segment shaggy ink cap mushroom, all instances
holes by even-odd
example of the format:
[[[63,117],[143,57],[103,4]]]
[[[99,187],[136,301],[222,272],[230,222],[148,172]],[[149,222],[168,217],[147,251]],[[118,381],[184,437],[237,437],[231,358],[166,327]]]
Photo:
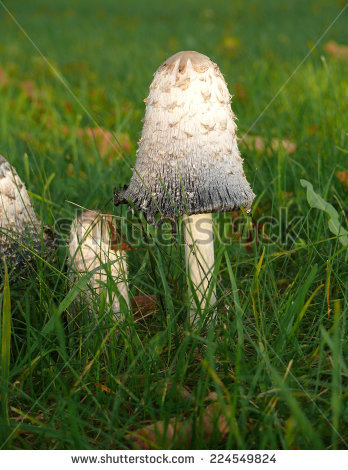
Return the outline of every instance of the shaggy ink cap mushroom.
[[[174,219],[183,214],[189,215],[231,211],[243,206],[248,212],[255,196],[244,174],[239,150],[237,144],[235,117],[231,109],[231,96],[228,91],[226,83],[217,65],[206,56],[193,51],[184,51],[173,55],[162,64],[155,74],[146,103],[146,110],[143,129],[137,153],[136,164],[129,186],[122,191],[115,191],[115,204],[130,203],[137,209],[142,211],[149,223],[154,223],[156,214],[160,212],[163,218]]]
[[[15,169],[4,157],[0,155],[0,254],[6,258],[7,264],[10,268],[16,267],[20,270],[26,267],[30,267],[35,257],[35,252],[46,257],[51,254],[54,244],[53,237],[48,228],[41,228],[41,223],[36,215],[24,183],[22,182]],[[41,252],[44,247],[44,253]]]
[[[92,275],[85,289],[78,298],[90,301],[95,294],[100,295],[103,289],[107,291],[107,298],[106,303],[107,307],[111,307],[115,315],[117,321],[120,317],[120,303],[115,291],[109,291],[103,287],[107,285],[109,273],[119,292],[129,306],[127,282],[127,266],[125,256],[125,250],[130,248],[123,242],[121,233],[117,229],[111,214],[103,214],[98,211],[92,210],[87,210],[73,220],[70,232],[68,266],[69,276],[72,281],[76,281],[92,271],[95,271]]]

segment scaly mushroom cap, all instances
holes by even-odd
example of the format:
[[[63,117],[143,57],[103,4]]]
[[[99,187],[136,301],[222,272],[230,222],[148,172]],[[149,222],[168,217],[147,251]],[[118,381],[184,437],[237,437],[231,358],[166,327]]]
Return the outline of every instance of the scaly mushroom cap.
[[[112,278],[121,294],[129,305],[127,285],[127,268],[124,249],[127,249],[118,237],[116,231],[111,215],[103,215],[97,211],[88,210],[84,212],[73,221],[71,228],[69,246],[69,263],[70,279],[75,280],[100,266],[103,266],[93,274],[88,285],[88,289],[83,296],[85,300],[90,300],[91,294],[100,294],[103,287],[107,282],[109,269]],[[120,313],[120,305],[117,297],[116,292],[112,292],[111,298],[107,298],[107,304],[112,307],[114,313]]]
[[[43,240],[46,248],[51,249],[53,245],[52,237],[45,228],[42,234],[41,224],[36,215],[24,184],[21,180],[16,171],[3,156],[0,155],[0,250],[1,256],[5,256],[8,266],[12,267],[16,265],[20,268],[30,264],[33,258],[33,251],[41,253],[41,245]]]
[[[144,124],[137,154],[135,169],[128,188],[115,193],[115,204],[131,202],[137,209],[143,211],[149,223],[153,223],[156,213],[160,212],[163,217],[175,218],[179,215],[230,211],[242,207],[249,210],[255,196],[245,177],[237,144],[235,117],[230,106],[231,98],[224,79],[217,65],[206,56],[193,51],[178,52],[162,64],[155,74],[146,103],[146,110]]]

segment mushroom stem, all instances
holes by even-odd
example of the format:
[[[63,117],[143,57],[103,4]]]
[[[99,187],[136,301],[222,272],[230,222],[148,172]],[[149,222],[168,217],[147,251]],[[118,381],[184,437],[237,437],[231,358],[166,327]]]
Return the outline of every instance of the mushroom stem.
[[[211,289],[213,281],[214,257],[214,250],[212,220],[212,214],[196,214],[198,215],[183,216],[184,233],[185,243],[185,254],[187,278],[190,300],[190,321],[192,326],[198,320],[197,315],[199,310],[203,311],[207,305],[212,305],[216,302],[215,287]],[[198,306],[195,300],[191,288],[194,287],[198,302]]]
[[[70,234],[69,249],[69,266],[70,276],[72,280],[76,280],[83,276],[100,267],[92,276],[87,286],[86,292],[82,293],[81,297],[88,301],[92,299],[93,294],[100,295],[105,288],[110,274],[111,278],[120,294],[129,306],[127,271],[126,258],[124,249],[130,249],[121,239],[115,228],[112,216],[108,214],[102,214],[98,211],[88,210],[84,212],[73,221]],[[121,319],[121,308],[119,300],[115,292],[113,292],[107,295],[106,307],[111,307],[114,314],[115,322]]]

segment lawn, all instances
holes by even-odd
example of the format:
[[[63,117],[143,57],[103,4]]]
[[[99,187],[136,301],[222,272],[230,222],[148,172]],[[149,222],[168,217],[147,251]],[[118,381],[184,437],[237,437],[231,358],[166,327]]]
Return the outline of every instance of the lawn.
[[[348,270],[345,231],[347,227],[347,139],[348,53],[345,44],[348,13],[345,1],[208,0],[146,1],[5,1],[0,4],[0,152],[17,169],[44,224],[54,229],[59,240],[56,257],[47,262],[39,256],[28,274],[10,272],[9,287],[1,276],[2,322],[0,440],[4,449],[130,449],[135,447],[194,449],[348,449],[348,393],[347,336]],[[155,70],[169,56],[181,50],[195,50],[207,55],[219,65],[231,92],[246,176],[256,195],[251,215],[241,212],[214,215],[217,303],[218,320],[212,321],[212,309],[207,308],[206,319],[193,329],[187,323],[188,302],[181,230],[168,244],[168,230],[147,226],[142,215],[113,205],[113,189],[129,184],[145,108],[144,101]],[[127,252],[130,296],[139,300],[151,295],[152,303],[143,309],[123,307],[124,319],[115,325],[102,297],[95,299],[92,318],[83,306],[78,311],[72,303],[79,287],[69,285],[66,272],[66,243],[72,218],[82,211],[79,206],[106,211],[117,216],[132,250]],[[10,343],[3,340],[10,333]]]

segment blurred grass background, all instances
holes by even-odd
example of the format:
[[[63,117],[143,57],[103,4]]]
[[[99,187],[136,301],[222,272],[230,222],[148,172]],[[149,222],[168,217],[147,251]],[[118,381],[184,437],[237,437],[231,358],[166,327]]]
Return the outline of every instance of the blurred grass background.
[[[115,327],[122,333],[116,338],[105,342],[105,329],[88,320],[85,310],[76,316],[70,306],[64,268],[64,247],[52,269],[39,261],[30,279],[10,281],[11,313],[6,302],[3,318],[11,314],[11,349],[9,374],[2,375],[2,436],[4,448],[130,448],[136,444],[135,430],[162,421],[157,433],[140,442],[140,446],[192,448],[346,448],[348,440],[347,375],[347,263],[346,250],[329,229],[326,214],[310,208],[300,178],[306,179],[339,213],[342,227],[346,227],[347,189],[347,52],[345,48],[347,8],[290,80],[285,82],[347,3],[343,1],[231,1],[181,0],[168,4],[158,1],[20,1],[3,2],[29,37],[30,41],[0,3],[0,151],[15,167],[26,184],[41,219],[64,236],[77,209],[65,200],[125,217],[123,228],[143,221],[129,215],[126,208],[112,208],[112,190],[129,182],[147,95],[153,73],[166,58],[181,50],[196,50],[211,57],[221,68],[233,96],[232,107],[238,118],[239,137],[250,130],[248,145],[241,143],[246,175],[257,195],[253,211],[254,220],[288,214],[279,224],[294,236],[279,241],[279,227],[266,228],[268,240],[243,246],[241,233],[225,230],[226,240],[216,239],[219,312],[224,321],[216,328],[191,332],[184,321],[187,309],[183,250],[178,246],[163,247],[150,228],[151,247],[144,243],[128,254],[131,294],[157,295],[155,310],[136,321],[124,306],[127,321]],[[67,307],[47,336],[44,327],[61,304]],[[216,232],[231,221],[230,214],[216,215]],[[207,436],[204,426],[207,406],[214,410]],[[338,54],[328,44],[329,40],[342,47]],[[291,149],[274,144],[275,140],[291,143]],[[165,435],[169,425],[174,427],[172,439]],[[287,83],[276,99],[267,107],[283,84]],[[214,418],[221,412],[225,425]],[[68,90],[57,77],[56,71],[68,85]],[[4,281],[3,297],[9,295]],[[108,144],[114,135],[119,143]],[[104,312],[111,325],[110,312]]]

